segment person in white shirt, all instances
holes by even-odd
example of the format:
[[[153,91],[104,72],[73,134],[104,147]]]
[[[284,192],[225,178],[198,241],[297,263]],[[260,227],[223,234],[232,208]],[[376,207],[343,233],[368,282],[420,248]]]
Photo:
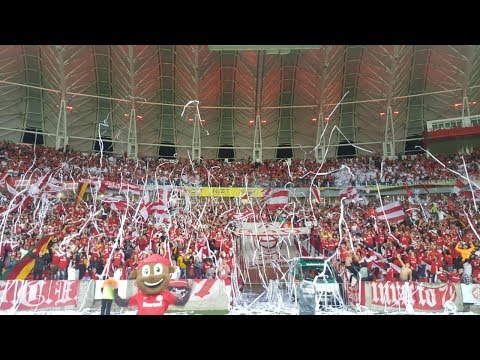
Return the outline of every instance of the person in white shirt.
[[[67,280],[78,280],[78,272],[76,268],[73,260],[71,260],[67,269]]]

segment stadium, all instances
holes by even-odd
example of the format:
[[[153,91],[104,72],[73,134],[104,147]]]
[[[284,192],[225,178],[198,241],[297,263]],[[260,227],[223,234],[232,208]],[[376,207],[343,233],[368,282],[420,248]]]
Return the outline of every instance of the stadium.
[[[162,313],[173,314],[473,314],[480,311],[480,239],[479,232],[480,170],[480,45],[1,45],[0,50],[0,314],[40,314],[125,315]],[[144,299],[154,296],[162,305]]]

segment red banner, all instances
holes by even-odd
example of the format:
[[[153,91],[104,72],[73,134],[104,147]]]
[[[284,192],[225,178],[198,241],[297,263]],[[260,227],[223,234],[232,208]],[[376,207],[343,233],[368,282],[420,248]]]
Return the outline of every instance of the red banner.
[[[473,126],[471,127],[467,127],[447,129],[434,130],[429,132],[425,131],[423,135],[424,135],[425,140],[429,141],[448,140],[454,139],[458,137],[469,136],[475,136],[480,135],[480,126]]]
[[[50,308],[68,306],[76,306],[79,292],[80,281],[29,281],[14,280],[10,281],[0,281],[0,310],[7,310],[13,308],[17,310],[32,310],[44,308]]]
[[[440,311],[444,309],[444,305],[446,301],[454,301],[456,297],[456,291],[455,284],[447,284],[437,287],[428,287],[423,284],[414,283],[412,284],[400,282],[371,282],[371,304],[395,308],[406,308],[405,302],[412,304],[414,310],[436,310]]]

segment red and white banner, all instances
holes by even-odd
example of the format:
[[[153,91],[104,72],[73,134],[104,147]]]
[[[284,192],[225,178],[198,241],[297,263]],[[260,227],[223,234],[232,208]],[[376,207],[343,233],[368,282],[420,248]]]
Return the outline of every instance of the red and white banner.
[[[381,207],[376,208],[376,212],[378,220],[383,221],[387,220],[392,222],[404,220],[406,217],[401,204],[398,200],[394,202],[390,203]]]
[[[371,304],[394,308],[406,308],[405,302],[410,303],[415,310],[426,310],[430,311],[434,310],[441,311],[444,309],[444,305],[446,301],[455,301],[457,295],[455,285],[451,283],[435,287],[429,287],[424,284],[419,283],[389,282],[374,282],[371,282]]]
[[[80,281],[33,281],[12,280],[8,281],[0,281],[0,310],[7,310],[13,308],[16,310],[33,310],[43,308],[49,308],[69,306],[76,306],[78,298]]]

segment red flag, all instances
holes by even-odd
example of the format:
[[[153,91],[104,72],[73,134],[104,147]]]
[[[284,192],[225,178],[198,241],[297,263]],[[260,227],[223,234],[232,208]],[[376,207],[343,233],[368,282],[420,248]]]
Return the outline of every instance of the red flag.
[[[311,191],[313,195],[315,200],[319,203],[320,203],[321,198],[320,191],[316,185],[313,185],[311,189]]]

